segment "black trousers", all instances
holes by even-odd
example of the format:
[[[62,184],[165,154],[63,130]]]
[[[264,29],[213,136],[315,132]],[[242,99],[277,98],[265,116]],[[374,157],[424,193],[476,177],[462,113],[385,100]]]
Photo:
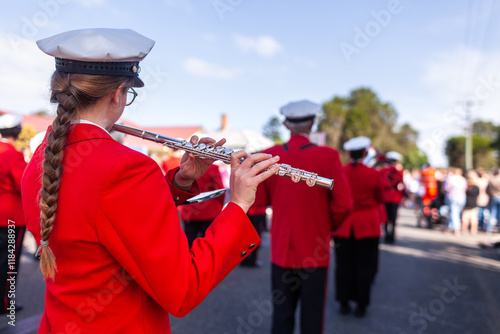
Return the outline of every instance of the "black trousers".
[[[9,294],[15,293],[15,283],[17,280],[18,274],[17,276],[26,228],[22,227],[11,228],[7,227],[0,227],[0,313],[5,312],[9,306],[10,299],[15,299],[13,298],[9,298]]]
[[[320,334],[323,332],[324,310],[327,276],[327,267],[307,268],[285,268],[272,264],[272,295],[274,308],[272,326],[272,334],[293,334],[295,323],[295,313],[299,298],[301,303],[300,314],[301,334]]]
[[[204,237],[206,231],[213,221],[214,220],[206,220],[204,221],[184,221],[184,231],[186,235],[189,245],[190,249],[191,248],[194,240],[199,237]]]
[[[395,240],[395,230],[397,214],[399,206],[399,204],[397,203],[385,203],[385,206],[388,220],[385,225],[384,223],[385,240],[390,242]]]
[[[259,236],[261,235],[261,230],[265,227],[266,221],[266,215],[264,214],[262,215],[250,215],[248,216],[251,222]],[[244,265],[251,266],[256,264],[258,250],[260,246],[258,246],[253,252],[244,259],[242,260],[241,264]]]
[[[378,263],[378,253],[379,237],[372,238],[356,239],[352,236],[349,238],[344,238],[334,237],[335,244],[336,264],[335,275],[336,299],[340,302],[347,302],[351,300],[356,302],[362,306],[368,306],[370,302],[370,295],[371,285],[375,276]]]

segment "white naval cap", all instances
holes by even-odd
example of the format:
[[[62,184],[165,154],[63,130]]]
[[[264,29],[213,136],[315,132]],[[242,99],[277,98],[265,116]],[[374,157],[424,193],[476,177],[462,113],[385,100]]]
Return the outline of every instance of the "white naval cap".
[[[351,139],[344,143],[343,147],[345,151],[357,151],[359,150],[366,149],[370,146],[371,142],[371,140],[367,137],[363,136],[359,136]]]
[[[145,85],[138,76],[140,71],[139,62],[145,58],[154,45],[154,41],[130,29],[93,28],[95,29],[86,29],[74,30],[62,33],[37,41],[37,45],[43,52],[56,58],[56,69],[63,72],[99,75],[128,76],[135,77],[134,87],[141,87]]]
[[[320,105],[307,100],[300,100],[302,101],[291,102],[284,106],[280,108],[280,113],[284,115],[287,121],[294,122],[301,122],[311,120],[318,114],[321,109]]]
[[[385,154],[386,158],[389,160],[399,161],[402,160],[403,156],[399,153],[395,151],[390,151]]]
[[[34,153],[38,146],[42,143],[44,138],[45,138],[46,132],[47,131],[43,131],[38,133],[30,139],[29,144],[30,150],[33,154]]]
[[[5,130],[14,128],[19,127],[21,126],[22,116],[18,114],[6,113],[8,114],[1,115],[0,118],[0,130]]]

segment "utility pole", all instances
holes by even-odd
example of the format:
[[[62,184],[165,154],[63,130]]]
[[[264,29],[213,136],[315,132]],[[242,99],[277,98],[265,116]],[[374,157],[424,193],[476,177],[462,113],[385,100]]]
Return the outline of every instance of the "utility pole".
[[[465,147],[465,167],[466,171],[473,169],[472,148],[472,129],[471,114],[471,110],[470,110],[474,103],[471,101],[465,101],[464,105],[465,109],[465,124],[466,122],[465,130],[466,134]]]

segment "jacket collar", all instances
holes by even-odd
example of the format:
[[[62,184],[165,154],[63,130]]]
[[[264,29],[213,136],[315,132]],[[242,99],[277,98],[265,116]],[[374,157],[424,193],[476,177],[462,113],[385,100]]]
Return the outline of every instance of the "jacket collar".
[[[104,130],[96,125],[84,123],[78,123],[76,124],[72,124],[66,141],[66,145],[69,145],[86,140],[97,139],[106,139],[113,140],[113,138]],[[52,126],[49,126],[47,130],[47,136],[52,130]]]
[[[310,143],[310,141],[308,137],[304,135],[296,134],[292,134],[288,142],[289,145],[294,146],[301,146],[305,144]]]

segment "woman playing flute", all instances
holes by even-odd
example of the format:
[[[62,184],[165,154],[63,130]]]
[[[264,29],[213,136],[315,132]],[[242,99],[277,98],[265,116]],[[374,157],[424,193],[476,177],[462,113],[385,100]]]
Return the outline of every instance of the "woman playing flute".
[[[29,163],[22,182],[23,203],[28,228],[36,238],[41,256],[41,269],[46,283],[45,308],[38,333],[170,333],[169,315],[184,316],[199,304],[213,288],[259,244],[260,240],[246,214],[254,199],[257,185],[277,171],[278,158],[265,154],[248,155],[244,152],[237,152],[231,158],[230,202],[206,232],[206,237],[197,239],[190,250],[178,220],[176,204],[199,193],[196,179],[202,175],[213,161],[200,159],[189,153],[184,154],[179,167],[164,175],[153,160],[113,140],[108,132],[136,96],[134,88],[145,85],[138,77],[139,63],[153,47],[153,41],[129,29],[87,29],[67,32],[38,41],[39,49],[56,58],[56,70],[51,79],[51,101],[57,104],[57,115],[44,140]],[[225,142],[193,136],[190,140],[193,144],[202,143],[218,146]],[[239,158],[246,158],[240,165]]]

